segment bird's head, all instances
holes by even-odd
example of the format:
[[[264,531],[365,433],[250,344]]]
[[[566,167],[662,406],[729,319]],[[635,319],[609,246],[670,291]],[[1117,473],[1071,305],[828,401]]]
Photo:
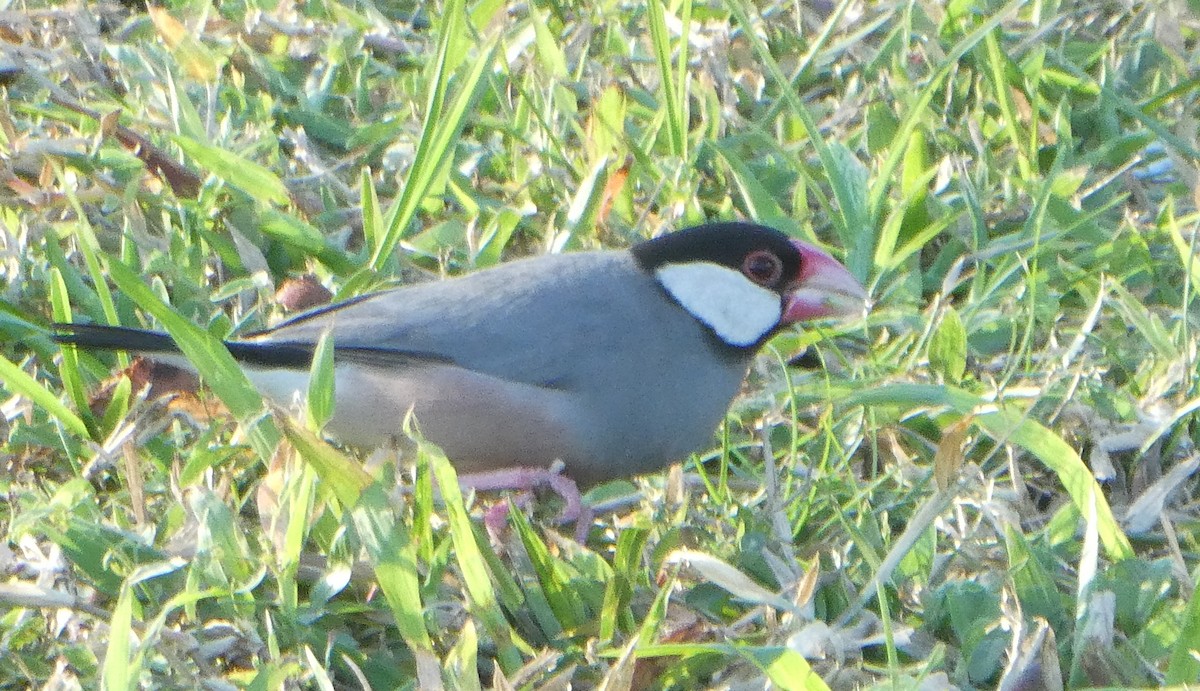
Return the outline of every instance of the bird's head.
[[[655,277],[666,293],[726,343],[737,348],[755,348],[782,327],[798,322],[858,313],[864,309],[867,292],[842,264],[816,246],[789,238],[773,228],[745,222],[723,222],[689,228],[640,243],[631,249],[642,268]]]

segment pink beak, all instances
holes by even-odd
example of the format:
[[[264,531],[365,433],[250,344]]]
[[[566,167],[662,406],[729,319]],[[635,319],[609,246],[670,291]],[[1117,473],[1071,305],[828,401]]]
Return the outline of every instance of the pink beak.
[[[786,324],[828,317],[847,316],[862,313],[866,307],[867,292],[858,280],[840,263],[824,251],[810,244],[793,240],[801,255],[801,270],[799,278],[791,285],[785,295],[785,307],[781,323]]]

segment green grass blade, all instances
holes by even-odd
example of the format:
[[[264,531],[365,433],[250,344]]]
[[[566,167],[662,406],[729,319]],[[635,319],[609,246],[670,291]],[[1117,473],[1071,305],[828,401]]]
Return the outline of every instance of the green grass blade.
[[[82,255],[92,281],[92,287],[102,309],[104,318],[110,323],[118,323],[117,312],[113,297],[106,280],[106,274],[100,261],[101,249],[92,227],[88,222],[86,214],[75,195],[71,194],[69,198],[73,207],[78,215],[78,221],[71,229],[78,241],[77,246]],[[121,354],[118,359],[122,367],[128,366],[128,356]]]
[[[378,247],[383,239],[385,232],[377,190],[371,172],[371,168],[364,167],[359,177],[360,193],[360,199],[365,247],[370,248]]]
[[[332,331],[326,331],[318,338],[310,368],[309,383],[306,395],[306,410],[311,429],[319,433],[333,416],[335,412],[336,380],[335,375],[335,347]]]
[[[450,688],[459,691],[482,691],[478,661],[478,652],[479,642],[473,622],[469,618],[458,633],[457,640],[454,646],[445,658],[443,669]]]
[[[650,531],[635,527],[631,527],[619,533],[616,549],[613,559],[613,575],[607,586],[601,611],[599,639],[603,643],[611,642],[619,631],[632,629],[634,621],[630,605],[638,579],[641,555]]]
[[[684,21],[682,37],[679,44],[681,70],[677,69],[671,59],[670,37],[666,24],[664,0],[651,0],[646,6],[652,45],[662,87],[662,99],[665,103],[669,150],[672,155],[686,159],[688,144],[687,82],[686,61],[688,42],[688,23]],[[685,2],[685,19],[690,17],[690,4]]]
[[[1018,86],[1009,83],[1010,60],[1001,50],[997,34],[999,28],[987,33],[984,39],[986,58],[994,91],[994,102],[1000,107],[1004,131],[1009,138],[1015,152],[1021,181],[1032,182],[1034,178],[1029,153],[1024,150],[1028,140],[1018,129],[1018,117],[1016,104],[1011,91]]]
[[[791,221],[774,198],[735,149],[728,141],[719,141],[714,143],[705,143],[705,146],[715,152],[727,166],[748,213],[749,217],[757,221],[769,224],[773,221]]]
[[[424,666],[430,658],[435,658],[432,641],[425,626],[416,554],[409,532],[402,522],[395,520],[386,492],[378,484],[373,484],[364,491],[351,513],[355,532],[366,550],[380,587],[390,608],[401,636],[416,655],[419,673],[429,676],[430,672]],[[431,679],[421,678],[422,685],[430,683]]]
[[[461,571],[463,580],[470,598],[472,612],[481,619],[486,630],[496,645],[501,665],[506,673],[515,672],[521,665],[521,655],[512,642],[513,634],[499,607],[484,558],[476,542],[455,472],[443,453],[434,445],[425,442],[420,444],[418,453],[425,455],[428,459],[447,510],[455,557]]]
[[[484,74],[494,63],[496,44],[483,47],[458,84],[458,96],[449,107],[445,107],[454,66],[463,60],[461,37],[465,31],[466,18],[462,0],[451,0],[446,6],[436,66],[432,79],[433,89],[416,153],[403,189],[388,215],[386,231],[379,244],[374,248],[369,265],[372,270],[379,270],[391,257],[398,242],[414,218],[421,202],[429,192],[439,174],[444,174],[447,165],[453,158],[452,148],[462,130],[467,112],[479,96]]]
[[[569,632],[580,624],[584,615],[582,605],[559,569],[559,565],[546,545],[536,533],[523,513],[513,508],[510,512],[510,523],[516,531],[532,564],[537,579],[536,590],[530,593],[526,603],[535,608],[538,604],[533,595],[540,595],[549,611],[537,609],[534,613],[539,619],[544,635],[553,639],[565,631]]]
[[[132,588],[128,586],[122,589],[108,624],[107,650],[105,650],[101,688],[105,691],[131,691],[141,687],[137,680],[140,671],[134,664],[131,645],[132,629],[132,605],[133,597]]]
[[[80,375],[78,353],[75,348],[62,348],[61,352],[62,356],[62,364],[59,371],[63,386],[68,396],[74,404],[80,418],[87,426],[93,438],[98,438],[99,431],[96,427],[88,402],[87,394]],[[55,267],[50,273],[51,302],[54,321],[61,323],[70,323],[73,319],[67,293],[67,288],[60,271]]]
[[[0,356],[0,379],[11,392],[23,395],[36,405],[45,410],[72,434],[81,438],[90,438],[88,427],[82,419],[60,401],[58,397],[8,359]]]

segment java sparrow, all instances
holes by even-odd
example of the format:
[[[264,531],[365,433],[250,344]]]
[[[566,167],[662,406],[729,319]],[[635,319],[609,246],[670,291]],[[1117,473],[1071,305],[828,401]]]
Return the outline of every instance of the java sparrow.
[[[719,221],[664,235],[626,249],[546,255],[511,262],[456,278],[389,289],[311,310],[273,327],[226,343],[262,394],[285,406],[306,390],[313,346],[324,331],[332,332],[335,348],[335,413],[327,428],[337,440],[365,449],[394,441],[410,408],[424,436],[441,446],[460,474],[495,472],[519,467],[544,468],[559,461],[565,476],[582,485],[654,471],[707,445],[740,386],[756,351],[777,331],[796,322],[863,311],[866,292],[844,267],[826,253],[763,225]],[[78,347],[132,351],[185,365],[167,334],[87,324],[57,324],[55,340]]]

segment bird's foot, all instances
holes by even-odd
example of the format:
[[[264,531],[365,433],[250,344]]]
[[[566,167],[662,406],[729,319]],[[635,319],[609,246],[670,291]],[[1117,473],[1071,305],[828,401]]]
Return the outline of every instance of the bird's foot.
[[[484,510],[483,521],[486,529],[493,539],[503,534],[507,524],[510,506],[515,505],[523,509],[532,501],[532,494],[527,491],[522,491],[511,497],[512,504],[507,501],[499,501]]]
[[[557,520],[558,524],[562,525],[574,522],[576,526],[575,537],[578,542],[584,542],[590,529],[593,516],[591,508],[585,505],[575,482],[563,474],[564,466],[561,461],[556,461],[548,468],[518,467],[486,472],[460,475],[459,480],[462,487],[482,491],[514,490],[528,492],[541,487],[548,487],[562,498],[565,505]],[[507,504],[502,504],[485,514],[485,525],[492,529],[502,526],[507,516]]]

